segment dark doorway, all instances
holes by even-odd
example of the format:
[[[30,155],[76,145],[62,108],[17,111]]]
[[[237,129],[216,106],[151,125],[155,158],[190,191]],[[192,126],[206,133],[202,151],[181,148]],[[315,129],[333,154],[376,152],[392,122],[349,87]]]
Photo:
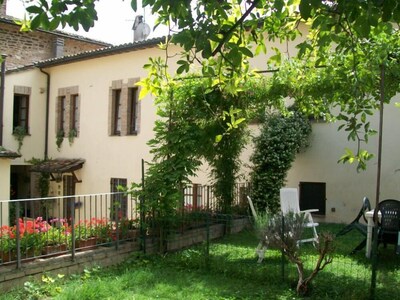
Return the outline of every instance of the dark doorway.
[[[71,196],[75,195],[75,181],[73,176],[71,175],[64,175],[63,178],[63,196]],[[64,204],[64,216],[68,219],[66,220],[70,220],[71,216],[72,209],[74,209],[74,204],[75,200],[74,196],[69,198],[65,199]]]
[[[318,209],[319,211],[312,214],[322,215],[326,215],[326,183],[322,182],[299,182],[300,198],[300,210],[313,209]]]

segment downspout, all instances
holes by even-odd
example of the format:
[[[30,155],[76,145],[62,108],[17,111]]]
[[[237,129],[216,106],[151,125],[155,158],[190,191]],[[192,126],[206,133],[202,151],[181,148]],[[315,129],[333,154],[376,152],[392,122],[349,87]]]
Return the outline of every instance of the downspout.
[[[48,157],[48,147],[49,127],[49,114],[50,94],[50,74],[42,70],[44,69],[40,68],[39,69],[42,73],[46,75],[47,79],[46,88],[46,111],[45,130],[45,142],[44,159],[47,159]]]
[[[5,64],[7,55],[3,54],[1,56],[2,60],[1,65],[1,77],[0,86],[1,84],[0,91],[0,146],[4,145],[3,144],[3,125],[4,105],[4,101],[5,81]]]

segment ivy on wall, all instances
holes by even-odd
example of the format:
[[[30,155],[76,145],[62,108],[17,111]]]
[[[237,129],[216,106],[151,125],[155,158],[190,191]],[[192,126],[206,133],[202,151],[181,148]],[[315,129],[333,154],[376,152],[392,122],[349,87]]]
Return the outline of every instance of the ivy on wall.
[[[268,211],[275,214],[279,209],[279,190],[284,186],[287,173],[291,166],[298,152],[309,144],[309,137],[311,133],[311,125],[307,117],[297,112],[294,112],[286,116],[276,113],[266,116],[265,121],[263,122],[260,135],[254,139],[255,147],[254,153],[250,159],[253,164],[253,168],[251,176],[253,201],[259,211]]]
[[[161,118],[156,121],[154,129],[155,137],[148,143],[154,158],[147,171],[145,182],[145,196],[147,200],[148,210],[153,212],[158,211],[158,216],[167,216],[173,214],[182,204],[182,188],[190,182],[189,177],[194,175],[205,159],[211,167],[212,181],[215,187],[214,193],[219,202],[219,209],[224,212],[228,211],[233,200],[233,188],[237,178],[240,167],[239,156],[246,141],[246,126],[239,126],[245,119],[245,111],[244,106],[246,101],[238,97],[229,97],[217,89],[205,92],[202,79],[186,79],[179,84],[179,88],[171,89],[167,96],[158,107],[158,114]]]

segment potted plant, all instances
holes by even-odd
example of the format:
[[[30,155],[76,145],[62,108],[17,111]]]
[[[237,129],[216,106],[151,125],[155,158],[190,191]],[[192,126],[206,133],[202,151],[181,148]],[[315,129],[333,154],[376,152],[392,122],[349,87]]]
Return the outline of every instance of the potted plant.
[[[41,254],[43,246],[41,235],[40,233],[36,232],[29,232],[25,231],[21,236],[20,242],[21,248],[21,254],[23,258],[30,258]]]
[[[123,218],[122,220],[121,218],[119,225],[120,239],[125,240],[130,240],[135,238],[139,236],[138,221],[137,219],[133,219]]]
[[[61,228],[53,227],[41,235],[42,239],[43,248],[42,249],[42,254],[46,255],[61,252],[63,252],[67,250],[69,243],[69,236],[66,231]]]
[[[42,233],[47,232],[51,227],[47,222],[40,217],[34,219],[29,219],[27,218],[23,219],[19,219],[20,244],[21,248],[21,254],[26,258],[35,256],[40,255],[43,247],[42,237]],[[15,230],[16,233],[16,227]]]
[[[105,244],[111,242],[112,240],[111,235],[112,237],[112,226],[110,222],[107,218],[93,218],[91,221],[93,229],[94,229],[94,235],[96,236],[98,245],[99,244]]]
[[[96,233],[96,227],[94,223],[90,221],[86,220],[84,220],[75,225],[75,247],[78,248],[92,249],[95,248],[97,242]]]
[[[4,263],[9,262],[16,259],[16,244],[15,233],[13,232],[13,228],[8,226],[3,226],[1,227],[0,236],[0,258],[3,264]]]

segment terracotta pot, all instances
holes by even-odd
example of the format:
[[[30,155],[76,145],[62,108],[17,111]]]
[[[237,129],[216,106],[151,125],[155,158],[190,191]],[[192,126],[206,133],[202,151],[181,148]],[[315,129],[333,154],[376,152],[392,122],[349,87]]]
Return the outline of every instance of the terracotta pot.
[[[132,239],[136,238],[140,236],[140,230],[138,229],[130,229],[132,230],[128,230],[127,235],[126,234],[127,239]]]
[[[96,237],[92,237],[84,240],[77,240],[75,244],[76,248],[81,248],[85,250],[93,249],[96,248],[97,240],[97,238]]]
[[[15,261],[17,259],[16,254],[14,251],[3,251],[1,252],[0,253],[0,258],[2,262],[3,263],[7,263],[13,261]]]
[[[42,254],[45,255],[53,254],[57,254],[61,252],[65,252],[67,249],[67,245],[65,244],[61,244],[59,245],[53,245],[45,246],[42,250]]]

